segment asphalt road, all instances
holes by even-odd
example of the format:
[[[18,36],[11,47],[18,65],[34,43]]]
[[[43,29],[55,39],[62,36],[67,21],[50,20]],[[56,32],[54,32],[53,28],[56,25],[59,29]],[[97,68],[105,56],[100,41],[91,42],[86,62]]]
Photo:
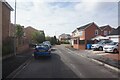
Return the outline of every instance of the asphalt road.
[[[71,51],[65,48],[64,46],[60,45],[54,47],[54,51],[52,51],[51,57],[39,57],[39,59],[36,59],[32,58],[26,66],[21,69],[23,70],[21,70],[14,75],[14,78],[117,78],[119,77],[118,73],[107,68],[106,68],[102,65],[96,63],[86,58],[82,57],[78,54]]]

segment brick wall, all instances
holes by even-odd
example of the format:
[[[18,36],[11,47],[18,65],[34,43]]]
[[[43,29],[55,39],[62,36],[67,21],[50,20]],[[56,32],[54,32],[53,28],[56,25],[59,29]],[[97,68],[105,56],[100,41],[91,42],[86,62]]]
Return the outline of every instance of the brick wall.
[[[81,44],[80,46],[79,44],[79,49],[81,50],[85,50],[86,49],[86,45],[85,44]]]
[[[15,29],[15,28],[14,24],[10,23],[9,28],[9,37],[14,37]]]
[[[10,17],[10,10],[3,2],[2,4],[2,39],[5,40],[9,35],[9,31]]]
[[[90,39],[99,35],[100,35],[101,32],[99,28],[94,24],[93,24],[85,30],[85,40],[90,40]],[[95,35],[95,30],[98,30],[98,35]]]
[[[0,59],[2,55],[2,2],[0,0]],[[2,70],[1,67],[0,70]],[[0,77],[1,77],[1,76],[0,75]]]
[[[2,44],[2,2],[0,0],[0,48]]]
[[[27,44],[23,44],[25,45],[18,46],[17,49],[17,54],[22,53],[29,49],[29,45]]]
[[[77,44],[75,44],[74,43],[73,48],[78,49],[79,49],[79,45]]]
[[[27,38],[29,42],[32,40],[32,35],[34,32],[38,32],[39,31],[35,29],[29,26],[30,27],[28,27],[24,29],[26,38]]]

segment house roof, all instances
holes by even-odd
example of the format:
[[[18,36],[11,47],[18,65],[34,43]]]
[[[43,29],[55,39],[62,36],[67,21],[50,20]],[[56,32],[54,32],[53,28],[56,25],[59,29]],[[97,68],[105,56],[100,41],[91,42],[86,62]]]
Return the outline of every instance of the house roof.
[[[87,24],[76,29],[78,29],[78,30],[87,28],[89,26],[95,22],[93,22],[88,24]]]
[[[83,26],[78,27],[77,30],[80,30],[85,29],[91,25],[96,23],[93,22],[88,24],[87,24]],[[72,33],[76,31],[76,29],[72,32]]]
[[[113,30],[110,34],[111,35],[120,35],[120,25],[118,28]]]
[[[64,33],[62,34],[58,37],[67,38],[69,37],[70,39],[71,35],[70,34],[66,34]]]
[[[7,3],[9,2],[4,1],[3,3],[12,11],[15,10]]]
[[[26,27],[25,30],[27,30],[38,31],[38,30],[30,26]]]
[[[110,27],[112,26],[106,25],[105,26],[101,26],[100,29],[103,30],[108,27],[112,28]]]

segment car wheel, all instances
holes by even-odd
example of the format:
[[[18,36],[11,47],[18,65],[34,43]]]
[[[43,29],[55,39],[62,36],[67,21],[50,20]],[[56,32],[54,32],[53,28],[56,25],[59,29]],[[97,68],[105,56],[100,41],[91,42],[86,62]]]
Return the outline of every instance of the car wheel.
[[[113,52],[116,53],[119,51],[116,49],[114,49]]]
[[[99,47],[99,50],[102,51],[103,51],[103,47]]]

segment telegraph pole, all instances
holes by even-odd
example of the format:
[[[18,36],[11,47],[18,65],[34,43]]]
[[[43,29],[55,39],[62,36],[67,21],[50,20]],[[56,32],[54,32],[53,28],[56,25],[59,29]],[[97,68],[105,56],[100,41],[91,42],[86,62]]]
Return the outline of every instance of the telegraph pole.
[[[16,34],[15,36],[16,30],[16,0],[15,1],[15,7],[14,20],[14,54],[16,57]]]

